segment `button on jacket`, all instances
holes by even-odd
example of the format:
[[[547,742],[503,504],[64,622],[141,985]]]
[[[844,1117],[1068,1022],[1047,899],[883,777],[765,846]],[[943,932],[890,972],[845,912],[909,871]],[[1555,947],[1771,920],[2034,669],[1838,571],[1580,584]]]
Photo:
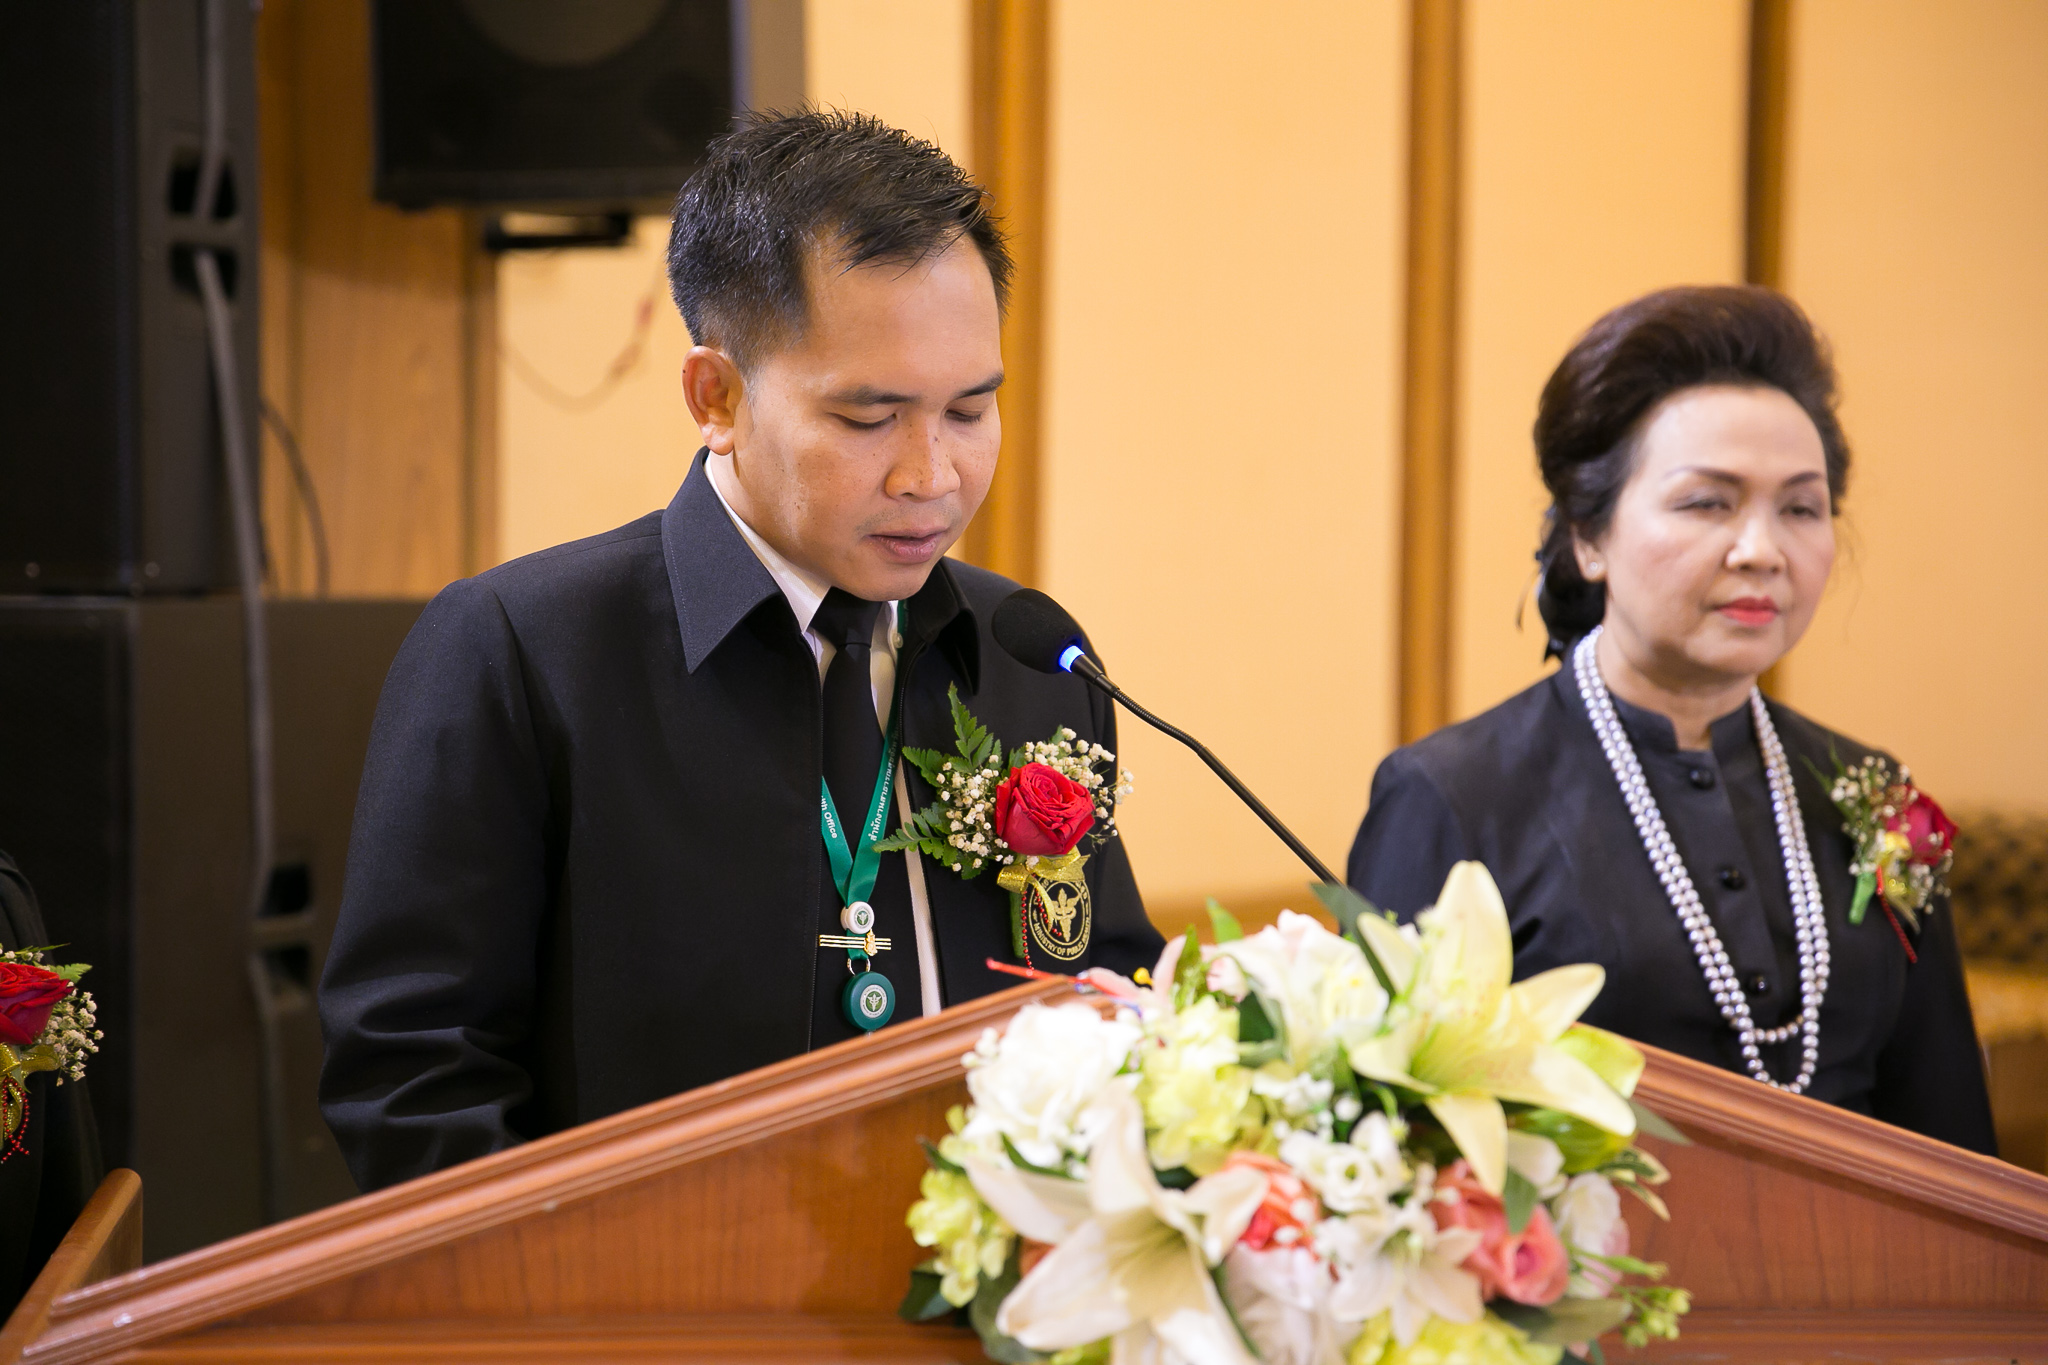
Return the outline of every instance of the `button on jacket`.
[[[613,532],[532,555],[448,587],[429,605],[397,656],[380,701],[355,816],[343,905],[322,980],[323,1109],[361,1186],[374,1189],[805,1052],[818,972],[845,972],[845,953],[817,947],[818,906],[829,873],[818,825],[822,722],[818,666],[784,596],[718,501],[700,456],[669,507]],[[1077,678],[1039,674],[1009,659],[987,633],[992,610],[1016,585],[979,569],[943,560],[910,604],[900,663],[905,744],[951,748],[948,684],[1004,742],[1045,738],[1061,725],[1114,750],[1112,710]],[[969,881],[924,862],[944,1002],[961,1003],[1015,983],[983,965],[1009,956],[1008,898],[990,873]],[[1128,973],[1160,952],[1119,840],[1108,841],[1087,863],[1095,910],[1091,950],[1067,970],[1102,964]],[[912,771],[910,799],[921,807],[933,795]]]
[[[1584,1021],[1726,1069],[1744,1072],[1736,1035],[1719,1013],[1677,914],[1652,867],[1568,669],[1559,671],[1499,706],[1390,754],[1374,776],[1370,806],[1351,852],[1347,879],[1363,896],[1406,921],[1433,902],[1453,862],[1481,860],[1498,881],[1511,918],[1517,979],[1572,962],[1601,963],[1608,979]],[[1872,751],[1772,701],[1768,707],[1788,757],[1826,912],[1833,972],[1821,1013],[1820,1064],[1809,1094],[1976,1151],[1995,1150],[1987,1095],[1952,923],[1945,903],[1923,918],[1915,965],[1875,904],[1860,925],[1848,924],[1853,846],[1826,791],[1835,755],[1851,765]],[[1669,720],[1614,698],[1653,793],[1762,1029],[1791,1020],[1802,1006],[1792,905],[1765,773],[1748,704],[1712,724],[1710,751],[1681,751]],[[1796,1077],[1801,1044],[1797,1040],[1760,1048],[1774,1077]]]

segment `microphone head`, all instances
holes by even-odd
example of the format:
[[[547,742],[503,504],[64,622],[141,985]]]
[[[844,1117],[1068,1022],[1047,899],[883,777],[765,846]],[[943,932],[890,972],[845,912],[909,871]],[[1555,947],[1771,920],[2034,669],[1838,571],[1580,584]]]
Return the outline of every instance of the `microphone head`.
[[[1082,630],[1076,621],[1054,599],[1034,589],[1020,589],[1000,603],[991,619],[991,630],[998,644],[1017,661],[1045,673],[1070,671],[1073,658],[1082,653]]]

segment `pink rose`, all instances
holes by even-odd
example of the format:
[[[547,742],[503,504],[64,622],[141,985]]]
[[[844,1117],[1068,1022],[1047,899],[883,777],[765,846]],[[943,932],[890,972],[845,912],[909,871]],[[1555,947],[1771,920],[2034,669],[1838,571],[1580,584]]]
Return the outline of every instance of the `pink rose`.
[[[1938,865],[1952,846],[1958,828],[1934,800],[1915,788],[1909,788],[1910,797],[1899,813],[1886,821],[1887,830],[1904,835],[1910,844],[1910,862],[1931,866]]]
[[[1438,1176],[1436,1199],[1430,1208],[1439,1228],[1460,1227],[1479,1233],[1481,1244],[1462,1265],[1478,1277],[1483,1298],[1503,1297],[1532,1306],[1548,1306],[1563,1295],[1569,1280],[1569,1258],[1553,1227],[1547,1210],[1538,1204],[1521,1233],[1510,1233],[1502,1201],[1479,1185],[1466,1162],[1460,1159]]]
[[[1240,1149],[1231,1152],[1221,1169],[1252,1168],[1267,1177],[1266,1193],[1239,1241],[1252,1250],[1263,1250],[1274,1244],[1284,1247],[1298,1244],[1316,1217],[1317,1206],[1305,1183],[1291,1167],[1272,1157]]]
[[[1094,824],[1094,805],[1088,789],[1045,764],[1035,763],[1012,769],[996,790],[994,816],[996,833],[1016,854],[1027,856],[1055,856],[1070,853]]]

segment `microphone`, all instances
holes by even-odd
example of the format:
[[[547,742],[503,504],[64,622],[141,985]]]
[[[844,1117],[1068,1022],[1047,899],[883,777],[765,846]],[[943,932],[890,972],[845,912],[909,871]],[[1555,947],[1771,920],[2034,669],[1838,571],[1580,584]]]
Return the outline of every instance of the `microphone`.
[[[1114,684],[1103,669],[1086,652],[1079,625],[1054,599],[1034,589],[1018,589],[998,606],[991,620],[991,630],[998,644],[1018,662],[1045,673],[1067,672],[1082,678],[1142,720],[1190,748],[1256,814],[1323,883],[1342,885],[1339,879],[1211,751],[1192,736],[1145,709]]]

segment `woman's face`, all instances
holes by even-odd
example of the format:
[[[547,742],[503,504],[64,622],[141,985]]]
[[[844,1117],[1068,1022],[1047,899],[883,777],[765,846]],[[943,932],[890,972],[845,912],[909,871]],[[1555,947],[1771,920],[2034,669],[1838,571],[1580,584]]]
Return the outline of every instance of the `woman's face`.
[[[1606,583],[1605,627],[1630,664],[1647,678],[1673,689],[1719,686],[1755,678],[1791,649],[1809,625],[1827,582],[1836,548],[1822,439],[1795,400],[1776,388],[1715,385],[1679,390],[1651,411],[1640,436],[1634,470],[1619,496],[1610,525],[1596,543],[1576,546],[1584,577]]]

